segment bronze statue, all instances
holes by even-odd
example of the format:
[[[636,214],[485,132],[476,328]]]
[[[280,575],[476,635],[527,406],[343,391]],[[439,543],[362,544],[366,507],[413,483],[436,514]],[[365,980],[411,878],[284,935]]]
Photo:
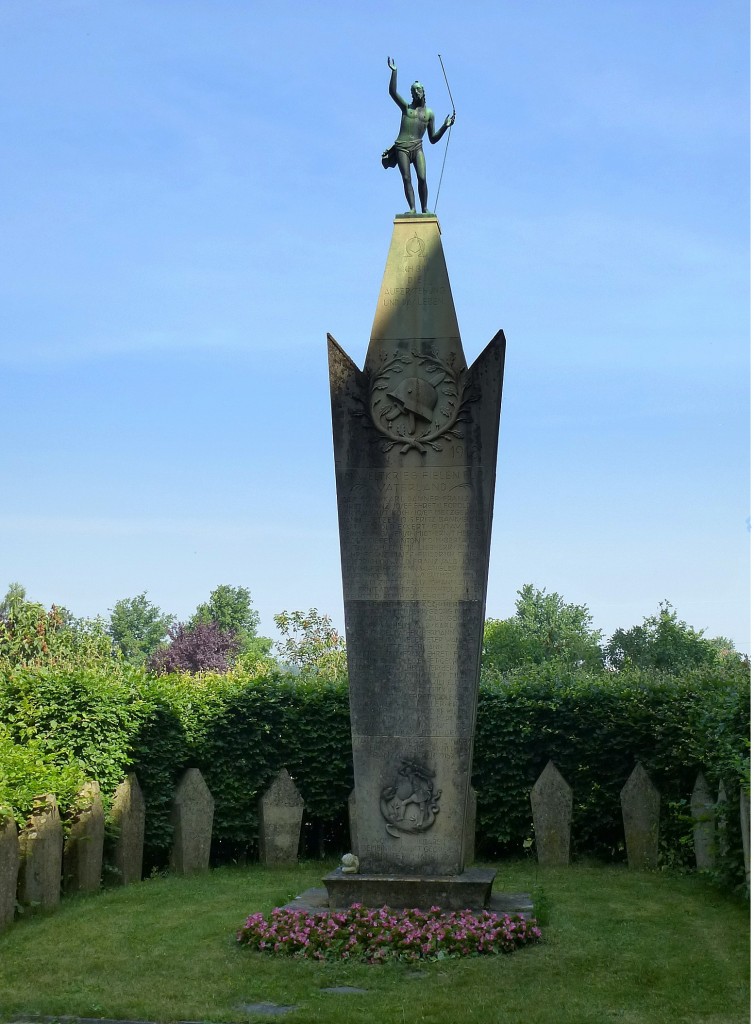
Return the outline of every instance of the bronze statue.
[[[397,67],[393,58],[388,57],[388,65],[391,70],[389,94],[402,111],[400,132],[393,146],[383,154],[382,163],[386,167],[398,166],[402,177],[406,199],[411,213],[415,213],[415,199],[410,170],[412,163],[415,169],[422,212],[427,214],[428,189],[426,179],[426,165],[422,145],[423,136],[427,131],[430,143],[436,144],[455,121],[455,112],[446,118],[439,130],[435,131],[434,112],[426,106],[424,88],[417,80],[411,87],[412,102],[408,104],[397,92]]]

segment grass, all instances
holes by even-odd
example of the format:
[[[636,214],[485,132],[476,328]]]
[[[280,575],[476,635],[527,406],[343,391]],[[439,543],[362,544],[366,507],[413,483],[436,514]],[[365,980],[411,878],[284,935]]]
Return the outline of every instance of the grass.
[[[749,1020],[748,965],[748,907],[697,877],[630,873],[626,869],[584,865],[543,871],[528,863],[497,864],[499,890],[534,892],[546,914],[543,943],[508,956],[437,962],[432,964],[334,965],[270,957],[237,947],[234,933],[251,911],[267,911],[320,880],[328,865],[307,863],[295,869],[225,868],[195,879],[157,878],[129,887],[64,901],[57,913],[25,917],[0,936],[0,1018],[33,1014],[171,1021],[180,1020],[220,1022],[262,1020],[239,1009],[240,1005],[261,1002],[297,1005],[298,1009],[279,1020],[303,1022],[402,1024],[415,1021],[480,1024],[604,1024],[615,1021],[625,1024],[735,1024]],[[364,994],[336,995],[321,991],[337,984],[368,989]]]

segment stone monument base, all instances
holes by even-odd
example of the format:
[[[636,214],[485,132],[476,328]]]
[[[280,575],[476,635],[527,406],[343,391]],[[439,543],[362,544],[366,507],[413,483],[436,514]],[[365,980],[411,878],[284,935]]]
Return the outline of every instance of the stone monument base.
[[[428,909],[435,905],[445,911],[468,910],[481,911],[489,906],[492,886],[496,873],[493,869],[469,868],[459,875],[447,876],[423,876],[395,874],[345,874],[339,868],[323,878],[328,894],[328,901],[330,909],[346,909],[356,902],[372,908],[386,906],[395,909]]]
[[[507,893],[493,892],[490,898],[488,906],[481,910],[472,910],[473,914],[478,917],[485,911],[492,913],[499,917],[504,915],[509,917],[522,916],[528,920],[534,916],[533,902],[530,893]],[[337,908],[330,908],[327,889],[323,887],[312,887],[285,904],[284,909],[316,915],[328,915],[335,912]]]

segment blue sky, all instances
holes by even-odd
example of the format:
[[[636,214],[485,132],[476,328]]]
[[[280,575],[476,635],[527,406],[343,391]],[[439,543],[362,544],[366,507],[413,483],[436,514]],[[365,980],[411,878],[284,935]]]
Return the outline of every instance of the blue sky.
[[[419,77],[439,120],[451,110],[437,54],[441,52],[457,109],[437,211],[462,338],[470,362],[501,327],[508,340],[488,606],[489,616],[511,615],[517,591],[526,581],[588,606],[604,633],[636,624],[667,597],[687,621],[749,649],[748,517],[749,293],[749,10],[739,0],[639,0],[437,3],[424,5],[166,0],[4,0],[0,7],[3,163],[0,167],[0,414],[4,443],[0,452],[0,589],[17,579],[37,601],[63,603],[79,615],[105,614],[117,599],[145,591],[162,609],[186,618],[219,582],[247,586],[271,636],[275,611],[316,606],[343,625],[325,338],[328,330],[358,363],[363,362],[395,213],[404,208],[399,173],[382,169],[379,155],[395,138],[400,113],[388,97],[387,54],[395,56],[402,93]],[[434,205],[445,141],[427,149],[430,206]]]

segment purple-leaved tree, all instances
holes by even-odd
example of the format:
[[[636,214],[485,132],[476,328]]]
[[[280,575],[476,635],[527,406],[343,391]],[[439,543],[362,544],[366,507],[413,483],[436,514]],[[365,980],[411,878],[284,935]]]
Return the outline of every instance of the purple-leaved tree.
[[[221,629],[215,621],[208,621],[189,625],[180,623],[170,628],[169,633],[170,641],[168,645],[155,651],[147,663],[148,670],[155,674],[162,675],[174,672],[196,673],[202,671],[222,673],[227,672],[240,647],[239,638],[234,631]]]

